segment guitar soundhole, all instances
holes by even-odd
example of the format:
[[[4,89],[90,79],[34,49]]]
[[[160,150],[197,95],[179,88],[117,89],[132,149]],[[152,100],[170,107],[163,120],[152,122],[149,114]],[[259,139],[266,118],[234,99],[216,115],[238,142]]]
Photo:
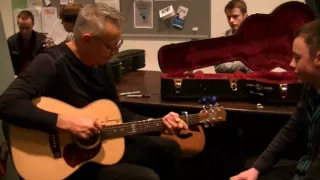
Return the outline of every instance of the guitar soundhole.
[[[74,143],[69,144],[64,148],[63,153],[63,157],[68,165],[72,167],[74,167],[93,158],[97,155],[100,150],[101,146],[100,140],[100,136],[96,135],[88,139],[74,138]]]
[[[99,153],[101,146],[100,142],[97,146],[96,146],[91,149],[86,149],[80,148],[77,144],[73,143],[66,145],[65,148],[63,150],[63,157],[66,162],[69,166],[74,167],[93,158]]]
[[[77,145],[78,143],[79,147],[87,149],[95,148],[93,147],[96,146],[99,142],[100,140],[100,136],[98,135],[94,136],[93,136],[88,139],[76,138],[75,140]]]

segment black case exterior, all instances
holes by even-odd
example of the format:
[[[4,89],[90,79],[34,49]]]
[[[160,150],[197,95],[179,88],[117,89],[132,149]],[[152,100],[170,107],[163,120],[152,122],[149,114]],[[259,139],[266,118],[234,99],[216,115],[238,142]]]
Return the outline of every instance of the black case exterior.
[[[232,79],[207,80],[187,79],[171,79],[161,78],[161,98],[164,100],[198,100],[203,97],[214,96],[219,100],[234,101],[248,101],[254,103],[279,104],[294,104],[298,102],[300,98],[302,92],[303,84],[272,84],[249,80],[241,80],[237,81]]]
[[[125,50],[120,52],[114,56],[109,60],[109,62],[112,68],[112,72],[114,76],[116,82],[119,82],[122,75],[129,72],[134,71],[135,71],[144,67],[145,67],[145,50],[141,49],[128,49],[130,50]]]

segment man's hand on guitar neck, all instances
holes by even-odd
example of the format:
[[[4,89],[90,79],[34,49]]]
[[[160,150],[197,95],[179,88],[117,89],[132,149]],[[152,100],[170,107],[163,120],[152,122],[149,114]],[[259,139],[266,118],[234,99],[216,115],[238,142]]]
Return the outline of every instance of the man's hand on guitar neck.
[[[88,138],[94,135],[99,133],[103,126],[98,122],[91,118],[81,117],[76,117],[64,116],[60,115],[58,116],[57,125],[56,123],[57,128],[68,131],[77,136],[81,138]],[[178,114],[173,112],[171,112],[162,118],[168,132],[174,135],[176,131],[184,130],[188,129],[188,125],[181,119],[180,119]]]
[[[93,118],[80,117],[74,118],[76,117],[71,117],[59,115],[58,117],[57,124],[56,123],[57,128],[68,131],[77,136],[85,139],[90,137],[94,135],[100,133],[98,132],[102,129],[102,125],[98,122],[93,119]]]
[[[181,119],[179,118],[179,114],[172,112],[171,112],[166,115],[166,116],[163,117],[163,123],[165,124],[166,128],[170,134],[175,134],[176,131],[185,130],[186,130],[188,129],[188,125]]]

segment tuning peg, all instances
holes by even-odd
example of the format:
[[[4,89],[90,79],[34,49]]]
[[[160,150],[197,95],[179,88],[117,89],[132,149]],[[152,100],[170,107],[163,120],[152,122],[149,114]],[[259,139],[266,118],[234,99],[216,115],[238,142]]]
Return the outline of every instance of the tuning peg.
[[[212,105],[216,104],[217,98],[216,100],[216,96],[209,96],[211,97],[207,97],[207,101],[211,104],[214,104]]]
[[[202,97],[199,101],[200,104],[206,104],[207,100],[206,97]]]
[[[206,113],[207,111],[206,105],[202,105],[202,108]]]
[[[213,111],[213,105],[211,103],[209,106],[210,111]]]

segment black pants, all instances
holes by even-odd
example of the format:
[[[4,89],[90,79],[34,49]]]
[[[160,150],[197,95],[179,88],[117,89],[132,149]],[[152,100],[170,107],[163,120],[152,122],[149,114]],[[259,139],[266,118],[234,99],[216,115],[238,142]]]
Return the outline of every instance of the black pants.
[[[180,147],[176,142],[172,140],[154,136],[132,136],[126,138],[126,148],[125,153],[122,159],[118,164],[110,166],[102,166],[97,164],[91,163],[82,166],[81,168],[68,178],[68,180],[90,179],[91,180],[161,180],[178,180],[179,178]]]
[[[280,160],[280,162],[275,165],[271,170],[259,176],[258,180],[292,180],[294,176],[296,171],[297,161],[285,160]]]

